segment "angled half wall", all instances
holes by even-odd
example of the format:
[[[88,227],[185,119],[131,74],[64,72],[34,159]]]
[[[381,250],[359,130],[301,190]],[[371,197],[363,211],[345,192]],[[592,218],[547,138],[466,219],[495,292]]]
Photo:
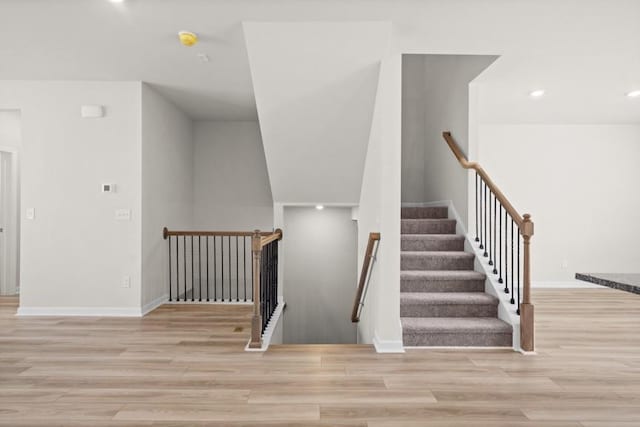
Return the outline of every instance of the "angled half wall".
[[[280,203],[325,203],[358,204],[379,76],[380,61],[388,51],[391,27],[389,22],[311,22],[307,23],[243,23],[264,148],[274,201]]]

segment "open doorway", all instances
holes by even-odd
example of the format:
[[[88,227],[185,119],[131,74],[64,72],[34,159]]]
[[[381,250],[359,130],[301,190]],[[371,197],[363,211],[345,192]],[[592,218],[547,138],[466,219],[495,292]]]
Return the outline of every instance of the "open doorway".
[[[283,316],[283,344],[356,344],[356,326],[351,322],[350,315],[355,294],[357,279],[357,224],[352,218],[352,209],[348,207],[332,207],[293,206],[284,208],[284,219],[285,241],[283,241],[284,274],[284,298],[286,305]]]
[[[20,187],[19,182],[19,154],[21,143],[21,119],[19,111],[10,111],[0,110],[0,295],[18,295],[20,285],[19,260],[20,225],[19,220]]]

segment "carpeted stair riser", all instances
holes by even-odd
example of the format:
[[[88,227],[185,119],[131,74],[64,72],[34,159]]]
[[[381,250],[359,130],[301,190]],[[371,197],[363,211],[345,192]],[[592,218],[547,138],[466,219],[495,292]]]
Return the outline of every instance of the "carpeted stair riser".
[[[504,321],[494,318],[412,318],[402,317],[401,321],[403,329],[403,340],[405,345],[414,346],[512,346],[512,327]]]
[[[423,279],[412,277],[407,277],[401,276],[401,292],[484,292],[485,288],[484,280],[480,279],[472,280],[445,280]]]
[[[401,252],[401,270],[473,270],[475,255],[464,252]]]
[[[423,333],[410,333],[405,331],[403,334],[403,342],[404,346],[457,347],[510,347],[512,344],[512,333],[466,333],[462,334],[452,333],[435,334]]]
[[[401,209],[401,219],[416,219],[420,218],[439,219],[444,219],[448,218],[448,207],[406,207]]]
[[[455,234],[456,230],[456,221],[447,219],[403,219],[401,222],[401,234]]]
[[[428,234],[424,235],[401,235],[401,251],[464,251],[464,236],[441,234],[435,234],[433,235]]]

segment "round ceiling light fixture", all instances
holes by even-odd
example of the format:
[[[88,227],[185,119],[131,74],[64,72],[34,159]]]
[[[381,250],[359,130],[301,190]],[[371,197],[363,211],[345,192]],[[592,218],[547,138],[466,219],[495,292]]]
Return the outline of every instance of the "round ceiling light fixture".
[[[531,92],[529,93],[530,97],[535,98],[539,98],[545,95],[545,90],[541,89],[538,89]]]
[[[640,97],[640,90],[634,90],[630,92],[628,92],[626,96],[631,98],[635,98]]]
[[[198,41],[198,37],[195,33],[188,31],[180,31],[178,34],[179,40],[182,45],[189,47],[194,46]]]
[[[322,205],[316,205],[315,209],[316,208],[318,210],[323,210],[324,208],[324,206]]]

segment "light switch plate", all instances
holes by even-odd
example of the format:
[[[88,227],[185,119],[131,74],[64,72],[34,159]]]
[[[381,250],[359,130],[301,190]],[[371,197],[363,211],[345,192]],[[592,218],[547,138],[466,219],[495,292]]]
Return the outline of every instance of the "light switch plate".
[[[124,276],[122,282],[122,287],[125,288],[130,288],[131,286],[131,280],[129,276]]]
[[[26,218],[29,220],[34,220],[35,218],[35,208],[27,208],[26,211]]]
[[[127,221],[131,219],[131,210],[129,209],[117,209],[115,212],[115,219],[121,221]]]

